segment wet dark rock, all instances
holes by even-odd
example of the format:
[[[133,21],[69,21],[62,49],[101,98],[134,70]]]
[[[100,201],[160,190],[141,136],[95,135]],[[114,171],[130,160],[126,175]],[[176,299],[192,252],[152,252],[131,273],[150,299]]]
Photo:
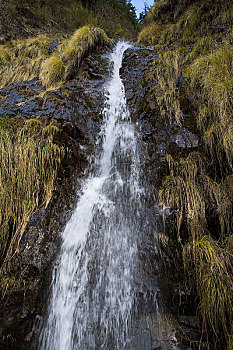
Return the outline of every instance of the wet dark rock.
[[[154,61],[158,56],[153,52],[151,48],[147,48],[143,49],[136,46],[127,50],[124,55],[123,62],[121,70],[121,74],[124,81],[126,93],[126,97],[131,113],[134,115],[137,109],[137,106],[145,94],[145,88],[142,83],[144,77],[144,73],[150,63]]]
[[[127,101],[131,114],[132,118],[136,123],[140,138],[147,155],[145,158],[145,167],[155,188],[159,188],[163,178],[167,171],[166,156],[169,152],[174,157],[184,156],[194,149],[198,149],[202,144],[202,141],[196,133],[197,129],[192,113],[193,103],[187,95],[186,97],[183,87],[185,80],[185,76],[179,76],[177,80],[177,86],[179,93],[184,116],[184,126],[180,125],[176,122],[169,123],[162,118],[155,98],[151,93],[151,87],[156,88],[157,81],[147,83],[144,76],[146,71],[157,57],[151,48],[142,48],[134,47],[127,50],[124,56],[121,74],[125,87]]]
[[[179,76],[176,83],[176,87],[178,88],[183,87],[183,83],[185,82],[186,78],[183,76]]]
[[[151,93],[151,88],[156,89],[157,81],[148,83],[144,76],[146,71],[157,57],[152,50],[134,47],[126,51],[121,72],[125,88],[127,101],[132,117],[136,124],[141,149],[144,153],[143,167],[155,191],[155,198],[157,198],[158,191],[165,177],[168,173],[167,154],[171,154],[174,159],[185,157],[193,150],[199,150],[202,145],[202,141],[198,135],[196,123],[193,116],[194,103],[185,93],[184,85],[186,77],[180,76],[177,80],[177,88],[184,118],[182,126],[175,121],[170,122],[162,117],[155,98]],[[167,348],[158,341],[159,335],[151,335],[152,343],[148,345],[148,349],[174,349],[190,350],[190,344],[188,339],[200,339],[199,326],[193,313],[195,309],[191,296],[187,294],[181,283],[177,289],[178,272],[172,269],[170,278],[166,276],[167,272],[164,268],[166,261],[161,261],[158,252],[162,254],[155,242],[145,243],[149,249],[143,248],[140,258],[144,267],[140,276],[141,281],[144,281],[140,288],[142,310],[149,310],[153,314],[153,299],[148,298],[148,295],[153,295],[166,312],[173,314],[171,319],[176,319],[176,324],[166,332],[162,332],[163,344],[168,344]],[[157,218],[157,226],[154,232],[164,232],[164,217],[170,222],[175,214],[169,209],[158,205],[158,209],[154,208],[154,214]],[[143,336],[146,326],[142,324],[147,320],[142,316],[141,337],[147,339]],[[159,284],[159,287],[156,291],[154,286]],[[154,254],[150,253],[154,247]],[[181,317],[176,317],[179,312]]]
[[[137,126],[140,132],[144,135],[150,135],[152,132],[152,125],[146,120],[141,120],[135,124],[137,125]]]
[[[172,134],[171,141],[176,143],[178,147],[185,149],[186,148],[195,148],[199,146],[199,144],[200,146],[199,137],[191,132],[187,129],[185,128],[181,128],[183,129],[178,130],[177,134],[173,135]]]
[[[59,45],[61,45],[61,41],[52,41],[49,46],[48,51],[49,54],[52,54]]]
[[[64,85],[63,87],[55,91],[49,91],[44,93],[44,89],[38,79],[34,79],[26,82],[12,84],[11,87],[0,89],[0,116],[14,117],[20,115],[26,118],[38,118],[46,116],[55,119],[64,123],[67,131],[67,125],[73,125],[73,129],[78,129],[88,139],[91,144],[94,144],[99,128],[97,124],[101,123],[102,119],[102,111],[104,103],[104,99],[102,86],[108,75],[108,71],[105,75],[105,79],[102,74],[107,68],[106,59],[100,55],[99,60],[97,55],[93,59],[93,63],[90,58],[84,62],[80,70],[80,76]],[[88,73],[89,79],[86,78]]]

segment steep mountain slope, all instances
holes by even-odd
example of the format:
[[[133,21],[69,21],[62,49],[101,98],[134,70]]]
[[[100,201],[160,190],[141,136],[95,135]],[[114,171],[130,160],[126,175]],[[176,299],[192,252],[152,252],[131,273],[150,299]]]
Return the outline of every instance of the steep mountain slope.
[[[154,102],[141,104],[142,111],[157,125],[157,131],[166,128],[171,130],[173,143],[171,147],[166,146],[163,141],[162,155],[166,160],[166,167],[160,162],[160,176],[153,181],[160,187],[159,200],[169,209],[166,228],[161,234],[163,252],[167,260],[167,268],[173,264],[176,268],[176,275],[171,267],[166,289],[171,291],[168,295],[168,299],[176,301],[170,305],[179,318],[181,314],[189,316],[191,303],[200,320],[200,338],[190,343],[194,349],[232,349],[233,272],[232,259],[232,215],[233,195],[232,191],[233,121],[233,38],[232,34],[233,8],[231,1],[180,1],[158,0],[148,13],[144,27],[139,36],[139,43],[152,45],[158,57],[147,70],[144,80],[144,87],[148,88],[147,99]],[[151,162],[153,165],[153,155],[162,146],[158,143],[151,143]]]

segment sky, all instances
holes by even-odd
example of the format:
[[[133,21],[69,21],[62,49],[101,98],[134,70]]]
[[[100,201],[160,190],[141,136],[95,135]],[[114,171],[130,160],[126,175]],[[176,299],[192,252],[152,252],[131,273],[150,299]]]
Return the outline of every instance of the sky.
[[[134,5],[136,7],[137,11],[137,15],[139,15],[140,11],[141,13],[144,8],[145,7],[144,4],[145,3],[149,6],[154,4],[154,0],[133,0],[131,1],[132,5]]]

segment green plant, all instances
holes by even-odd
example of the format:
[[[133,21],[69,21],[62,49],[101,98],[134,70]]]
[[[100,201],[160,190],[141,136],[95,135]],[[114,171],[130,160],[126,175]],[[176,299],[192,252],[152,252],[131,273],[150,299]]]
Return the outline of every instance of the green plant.
[[[159,41],[161,37],[161,33],[163,32],[164,28],[162,25],[156,23],[152,23],[143,28],[143,29],[139,34],[138,38],[138,42],[143,44],[156,45]]]
[[[197,152],[191,152],[187,158],[182,158],[176,161],[169,155],[167,157],[169,168],[169,174],[164,180],[159,193],[160,200],[166,205],[174,209],[176,214],[176,220],[178,239],[181,243],[180,231],[181,225],[185,221],[190,237],[196,240],[205,235],[207,231],[206,222],[206,208],[211,204],[216,209],[216,213],[219,219],[221,230],[220,238],[225,239],[227,232],[231,232],[232,228],[231,220],[232,218],[232,200],[227,178],[222,183],[218,183],[212,180],[205,172],[205,166],[200,154]]]
[[[193,152],[185,159],[181,158],[175,162],[169,154],[168,158],[169,174],[164,180],[159,193],[160,200],[175,213],[175,224],[174,231],[177,232],[177,238],[183,252],[183,263],[188,276],[187,283],[189,289],[196,289],[198,294],[200,314],[203,322],[203,332],[208,330],[210,326],[217,337],[223,330],[226,342],[231,333],[233,302],[232,294],[233,288],[233,269],[232,260],[233,254],[232,237],[230,234],[232,231],[232,206],[233,208],[231,185],[232,177],[227,177],[222,183],[218,183],[212,180],[205,172],[204,162],[198,152]],[[209,207],[215,208],[215,214],[219,219],[220,232],[213,232],[218,239],[218,242],[208,235],[208,221],[207,211]]]
[[[203,331],[209,329],[206,327],[210,326],[216,335],[223,331],[226,341],[232,337],[231,330],[233,326],[232,318],[233,304],[233,298],[232,294],[233,288],[233,282],[232,249],[231,251],[226,247],[220,247],[220,245],[209,236],[205,236],[198,240],[193,240],[183,248],[183,257],[186,270],[190,270],[194,265],[195,279],[191,284],[195,281],[200,301],[199,306],[203,323]],[[230,344],[228,348],[230,350]]]
[[[176,120],[179,125],[182,125],[183,115],[180,105],[179,96],[179,92],[177,88],[177,83],[178,77],[182,75],[181,71],[181,67],[182,57],[178,51],[169,51],[162,53],[159,57],[154,63],[150,71],[146,74],[149,75],[151,80],[156,80],[157,85],[151,89],[151,94],[155,97],[157,102],[159,106],[161,115],[164,120],[170,123]]]

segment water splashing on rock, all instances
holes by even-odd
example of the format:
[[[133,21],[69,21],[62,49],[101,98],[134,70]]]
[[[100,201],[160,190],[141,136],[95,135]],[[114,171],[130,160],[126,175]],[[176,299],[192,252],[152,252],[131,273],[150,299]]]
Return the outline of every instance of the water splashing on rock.
[[[84,185],[77,206],[62,235],[63,241],[59,258],[55,266],[53,274],[52,289],[48,318],[41,334],[39,350],[90,350],[94,349],[129,350],[136,349],[135,332],[132,332],[136,306],[137,302],[136,291],[139,256],[138,248],[140,242],[143,226],[148,224],[145,207],[146,187],[141,178],[140,161],[137,141],[134,126],[130,121],[130,116],[126,104],[124,88],[119,73],[121,67],[123,54],[130,45],[119,42],[111,55],[110,60],[113,65],[112,76],[105,88],[106,104],[103,112],[104,120],[100,136],[101,141],[98,146],[94,164],[89,176]],[[139,345],[138,349],[150,349],[146,346]]]

